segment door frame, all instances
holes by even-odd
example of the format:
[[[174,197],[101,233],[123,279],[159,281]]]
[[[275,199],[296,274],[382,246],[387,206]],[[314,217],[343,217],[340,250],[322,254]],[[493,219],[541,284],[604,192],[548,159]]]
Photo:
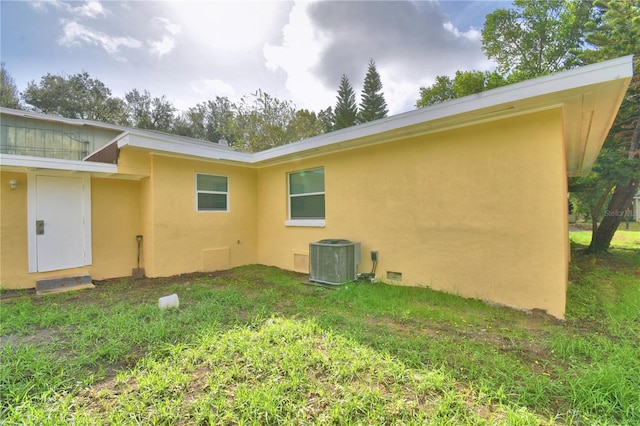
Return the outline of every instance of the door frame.
[[[83,216],[84,220],[82,225],[83,229],[84,243],[84,261],[82,266],[87,266],[92,264],[92,251],[91,218],[92,214],[91,207],[91,178],[90,174],[45,170],[40,171],[36,170],[27,172],[27,221],[28,243],[28,273],[38,273],[36,228],[37,212],[37,176],[43,176],[56,177],[81,178],[83,183],[82,200]]]

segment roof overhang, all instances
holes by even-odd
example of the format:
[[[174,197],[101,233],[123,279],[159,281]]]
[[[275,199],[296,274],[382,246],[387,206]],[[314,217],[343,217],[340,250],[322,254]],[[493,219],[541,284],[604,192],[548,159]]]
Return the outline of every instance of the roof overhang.
[[[66,160],[49,158],[7,154],[0,155],[0,170],[5,171],[31,172],[41,170],[51,170],[75,172],[83,172],[103,176],[112,176],[117,174],[117,165],[113,164],[98,163],[72,160]]]
[[[171,135],[153,132],[130,130],[120,135],[97,151],[85,157],[85,161],[111,163],[116,163],[121,149],[142,150],[159,155],[163,155],[181,158],[196,159],[202,161],[224,162],[247,167],[251,167],[252,154],[237,151],[211,142],[175,137]]]
[[[578,176],[588,174],[595,161],[618,110],[633,74],[633,60],[632,55],[582,67],[480,93],[345,129],[253,154],[252,161],[258,167],[366,146],[445,131],[550,109],[561,109],[563,116],[564,136],[568,176]]]
[[[118,150],[126,147],[146,150],[161,155],[168,155],[176,157],[223,162],[233,163],[237,165],[248,166],[252,163],[252,154],[237,151],[211,142],[188,140],[177,140],[171,137],[165,138],[159,138],[154,135],[142,134],[131,131],[119,138],[117,142]]]

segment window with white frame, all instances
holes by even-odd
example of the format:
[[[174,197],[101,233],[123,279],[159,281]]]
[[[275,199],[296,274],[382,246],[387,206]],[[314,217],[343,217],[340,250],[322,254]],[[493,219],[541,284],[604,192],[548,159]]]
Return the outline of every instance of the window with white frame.
[[[325,198],[324,175],[324,168],[317,168],[315,169],[289,173],[288,178],[289,208],[289,221],[324,221],[325,217]]]
[[[224,176],[196,173],[196,205],[197,211],[228,211],[228,178]]]

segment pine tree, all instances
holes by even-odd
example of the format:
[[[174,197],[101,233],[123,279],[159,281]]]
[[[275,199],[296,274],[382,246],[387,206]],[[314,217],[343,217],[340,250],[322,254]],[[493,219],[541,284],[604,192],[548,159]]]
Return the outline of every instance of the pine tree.
[[[358,114],[359,123],[364,123],[386,117],[388,111],[384,95],[381,93],[382,87],[380,76],[377,71],[374,61],[371,59],[369,63],[367,72],[365,78],[361,97],[360,110]]]
[[[358,113],[355,98],[355,93],[347,77],[344,73],[341,78],[340,86],[338,90],[337,101],[334,113],[334,123],[333,130],[336,130],[352,126],[356,124],[356,120]]]

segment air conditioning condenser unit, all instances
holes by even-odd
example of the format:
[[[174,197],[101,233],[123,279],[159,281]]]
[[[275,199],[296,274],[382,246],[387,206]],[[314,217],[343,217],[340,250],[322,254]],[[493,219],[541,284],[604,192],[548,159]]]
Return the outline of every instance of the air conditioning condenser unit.
[[[361,260],[361,248],[360,243],[342,239],[326,239],[316,242],[310,243],[309,252],[310,280],[316,282],[333,285],[338,285],[357,280],[357,270]]]

